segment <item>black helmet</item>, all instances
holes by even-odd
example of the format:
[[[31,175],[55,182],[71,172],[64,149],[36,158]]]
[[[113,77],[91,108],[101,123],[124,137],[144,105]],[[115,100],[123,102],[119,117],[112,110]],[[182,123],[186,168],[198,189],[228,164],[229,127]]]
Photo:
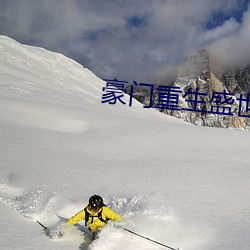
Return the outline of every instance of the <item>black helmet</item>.
[[[89,205],[90,209],[94,210],[98,210],[104,206],[103,200],[101,196],[98,195],[94,195],[90,197],[89,201]]]

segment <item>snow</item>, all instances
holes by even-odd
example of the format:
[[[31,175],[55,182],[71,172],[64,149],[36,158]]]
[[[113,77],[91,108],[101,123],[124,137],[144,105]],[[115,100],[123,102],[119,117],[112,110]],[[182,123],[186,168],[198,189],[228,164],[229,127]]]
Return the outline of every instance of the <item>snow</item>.
[[[84,222],[66,230],[63,239],[49,238],[35,220],[38,220],[53,229],[58,225],[63,225],[65,221],[57,217],[69,218],[85,206],[90,196],[94,194],[102,195],[106,204],[123,217],[122,226],[157,241],[175,248],[181,247],[185,250],[208,250],[217,249],[224,250],[249,250],[250,218],[250,202],[249,133],[241,131],[200,127],[194,126],[154,110],[146,109],[134,99],[130,108],[128,95],[123,100],[128,104],[117,103],[113,105],[100,103],[105,83],[91,72],[65,56],[39,48],[22,45],[7,37],[0,36],[0,191],[1,232],[0,241],[0,249],[67,249],[98,250],[111,249],[132,250],[141,249],[146,250],[163,249],[163,247],[114,227],[112,223],[102,230],[99,238],[91,244],[85,233]]]

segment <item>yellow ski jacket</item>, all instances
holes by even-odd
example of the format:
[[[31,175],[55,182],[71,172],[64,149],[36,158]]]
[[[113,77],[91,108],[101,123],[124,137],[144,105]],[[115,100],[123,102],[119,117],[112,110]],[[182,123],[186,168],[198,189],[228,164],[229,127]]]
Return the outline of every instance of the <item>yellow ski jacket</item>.
[[[107,223],[103,222],[109,220],[121,222],[121,217],[112,210],[109,208],[105,206],[103,206],[99,211],[95,212],[91,211],[88,207],[85,208],[89,214],[89,216],[88,221],[85,221],[86,224],[92,233],[95,233]],[[74,225],[75,224],[81,220],[85,220],[85,210],[83,209],[73,216],[67,221],[67,225],[68,224]],[[101,217],[103,220],[105,221],[103,221],[98,218],[98,216],[100,213],[101,210]]]

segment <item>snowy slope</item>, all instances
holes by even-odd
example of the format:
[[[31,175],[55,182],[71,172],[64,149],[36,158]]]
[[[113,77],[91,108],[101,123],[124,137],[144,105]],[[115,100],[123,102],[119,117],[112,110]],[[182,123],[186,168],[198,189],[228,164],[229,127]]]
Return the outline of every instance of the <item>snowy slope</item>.
[[[161,247],[121,230],[108,226],[103,230],[98,240],[91,244],[84,235],[80,227],[73,227],[62,240],[48,238],[36,222],[37,219],[52,227],[59,219],[57,215],[68,218],[85,206],[90,195],[96,193],[102,195],[107,205],[123,216],[122,225],[136,232],[173,247],[181,247],[186,250],[210,250],[215,249],[226,250],[235,249],[248,250],[250,245],[249,230],[250,206],[249,133],[237,131],[196,127],[145,108],[133,99],[132,107],[118,103],[114,105],[101,104],[102,88],[106,84],[88,70],[75,62],[61,55],[39,48],[22,45],[9,38],[1,36],[0,41],[0,171],[0,198],[1,224],[0,249],[81,249],[102,250],[106,249],[137,250],[163,249]],[[124,96],[124,101],[128,102],[129,98]]]

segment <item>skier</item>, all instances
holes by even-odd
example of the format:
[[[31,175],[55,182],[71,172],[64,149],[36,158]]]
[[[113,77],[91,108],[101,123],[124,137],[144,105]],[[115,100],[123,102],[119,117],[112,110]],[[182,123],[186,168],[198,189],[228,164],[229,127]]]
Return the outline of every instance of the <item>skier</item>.
[[[121,217],[109,208],[105,206],[105,205],[101,196],[97,195],[94,195],[89,198],[89,203],[86,207],[70,218],[67,222],[67,224],[71,225],[75,224],[81,220],[85,220],[85,224],[89,229],[92,233],[92,238],[94,239],[97,235],[101,228],[105,226],[105,225],[109,220],[121,222]]]

